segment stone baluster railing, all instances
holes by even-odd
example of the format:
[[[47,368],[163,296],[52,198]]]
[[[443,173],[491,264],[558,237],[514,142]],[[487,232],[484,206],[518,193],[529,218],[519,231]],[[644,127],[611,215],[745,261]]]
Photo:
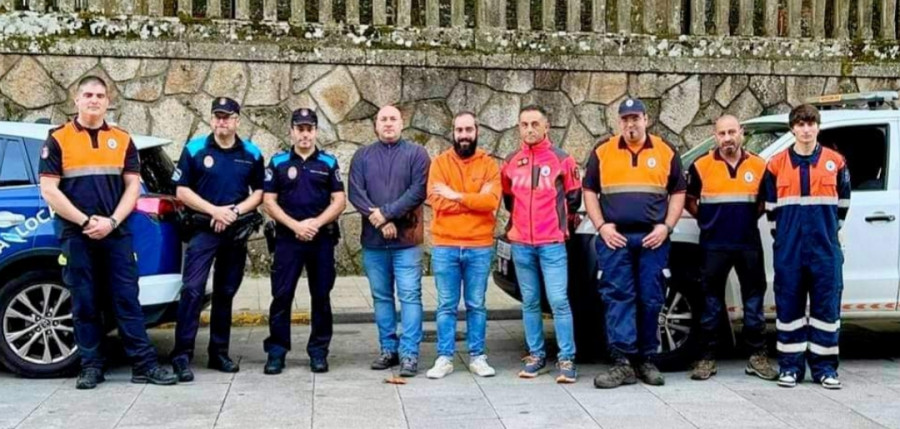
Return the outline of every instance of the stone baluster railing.
[[[682,0],[544,0],[536,10],[529,0],[345,0],[340,4],[344,10],[335,10],[336,0],[291,0],[280,10],[278,0],[262,0],[262,11],[252,9],[250,0],[229,0],[228,7],[219,0],[0,0],[0,10],[19,10],[105,13],[110,15],[193,16],[204,18],[229,18],[240,20],[286,21],[296,24],[392,25],[399,28],[418,27],[433,29],[444,27],[460,28],[471,27],[485,30],[558,31],[676,36],[681,34],[715,36],[756,36],[802,38],[874,39],[897,40],[897,0],[831,0],[832,6],[826,10],[827,0],[738,0],[735,8],[730,0],[689,0],[683,7]],[[856,22],[850,23],[852,9]],[[466,16],[467,11],[474,11],[474,16]],[[312,23],[307,17],[315,17]]]

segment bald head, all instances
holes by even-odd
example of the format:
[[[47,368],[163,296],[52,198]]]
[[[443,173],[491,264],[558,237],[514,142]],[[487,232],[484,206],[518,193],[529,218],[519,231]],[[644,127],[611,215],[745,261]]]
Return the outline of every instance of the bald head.
[[[717,119],[715,123],[716,127],[722,126],[726,126],[730,127],[731,126],[736,125],[740,128],[740,122],[736,116],[729,114],[721,116]]]
[[[715,125],[714,135],[718,149],[721,155],[729,158],[740,155],[740,151],[743,145],[744,135],[743,129],[738,119],[732,115],[723,115],[716,120]]]
[[[376,134],[380,141],[387,143],[393,143],[399,140],[403,125],[402,117],[399,109],[392,105],[386,105],[379,110],[376,116],[375,129]]]

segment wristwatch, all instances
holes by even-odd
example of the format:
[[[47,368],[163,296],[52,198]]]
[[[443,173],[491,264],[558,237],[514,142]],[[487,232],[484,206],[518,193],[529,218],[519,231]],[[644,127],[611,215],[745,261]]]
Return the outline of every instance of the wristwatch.
[[[81,227],[83,230],[89,224],[93,217],[92,216],[88,216],[85,220],[86,221],[82,222]]]
[[[114,217],[110,216],[109,219],[113,230],[117,228],[119,224],[119,223]]]
[[[670,226],[669,225],[664,223],[665,227],[667,228],[668,234],[669,235],[671,235],[674,231],[674,227]]]

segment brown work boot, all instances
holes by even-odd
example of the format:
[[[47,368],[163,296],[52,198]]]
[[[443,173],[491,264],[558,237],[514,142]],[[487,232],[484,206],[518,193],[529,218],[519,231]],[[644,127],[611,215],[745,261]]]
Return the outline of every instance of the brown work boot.
[[[594,385],[596,388],[605,389],[614,388],[623,385],[635,384],[637,382],[635,373],[633,367],[626,361],[620,361],[611,366],[607,372],[599,374],[594,378]]]
[[[745,369],[745,374],[756,376],[765,380],[776,380],[778,377],[778,373],[769,360],[766,351],[760,351],[753,354],[749,359],[747,367]]]
[[[665,384],[665,380],[664,377],[655,364],[648,362],[644,362],[636,366],[635,371],[639,379],[645,384],[653,386],[661,386]]]
[[[717,374],[717,368],[716,361],[711,359],[703,359],[696,362],[690,376],[691,379],[696,380],[706,380]]]

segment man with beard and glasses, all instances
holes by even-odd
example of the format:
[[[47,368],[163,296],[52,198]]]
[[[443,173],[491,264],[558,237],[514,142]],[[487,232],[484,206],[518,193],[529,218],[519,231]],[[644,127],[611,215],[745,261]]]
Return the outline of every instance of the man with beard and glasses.
[[[660,137],[646,133],[648,121],[644,105],[640,100],[628,98],[619,105],[619,128],[621,133],[600,144],[590,155],[583,184],[585,208],[601,239],[597,240],[599,289],[605,309],[606,327],[610,353],[614,363],[607,372],[597,376],[594,381],[596,388],[612,388],[625,384],[635,384],[638,377],[647,385],[663,385],[665,380],[653,361],[659,346],[658,318],[664,302],[664,276],[668,276],[669,236],[681,215],[684,203],[685,183],[679,156],[674,148]]]
[[[428,378],[440,379],[454,371],[453,361],[458,307],[462,288],[466,309],[466,321],[470,371],[478,376],[487,377],[495,375],[495,370],[489,366],[484,349],[486,329],[485,295],[493,252],[493,234],[502,191],[499,167],[485,151],[477,148],[478,125],[474,114],[470,112],[458,113],[453,122],[453,147],[436,157],[430,166],[427,200],[433,210],[432,230],[433,244],[431,259],[438,297],[437,316],[437,358],[433,366],[426,374]]]
[[[765,275],[763,252],[757,222],[762,213],[762,203],[760,199],[760,184],[765,171],[765,160],[743,149],[744,133],[738,119],[730,114],[716,120],[714,135],[717,147],[694,162],[689,169],[685,209],[696,218],[700,231],[700,245],[702,252],[701,278],[704,301],[701,319],[700,337],[701,358],[695,364],[690,377],[695,380],[706,380],[717,373],[715,354],[717,343],[716,335],[723,323],[728,323],[724,296],[728,275],[734,268],[740,282],[743,305],[743,339],[751,355],[745,373],[773,381],[778,375],[766,355],[764,306],[763,302],[767,285]]]

